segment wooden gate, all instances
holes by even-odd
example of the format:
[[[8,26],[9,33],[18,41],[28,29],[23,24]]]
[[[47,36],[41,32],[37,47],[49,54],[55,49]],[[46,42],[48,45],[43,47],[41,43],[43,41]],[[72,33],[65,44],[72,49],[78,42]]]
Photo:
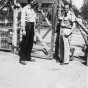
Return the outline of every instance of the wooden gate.
[[[37,14],[40,16],[37,16],[41,18],[37,20],[39,20],[40,21],[36,24],[38,24],[37,28],[35,28],[35,35],[39,41],[39,46],[37,43],[37,46],[35,45],[33,50],[36,51],[38,51],[35,53],[39,53],[37,52],[39,51],[43,51],[45,54],[46,55],[42,54],[41,53],[40,58],[52,58],[53,57],[54,43],[55,26],[57,25],[55,25],[56,21],[56,18],[55,20],[56,16],[57,7],[56,3],[52,2],[53,3],[43,3],[41,7],[43,9],[40,9],[40,14]],[[34,53],[33,52],[33,56],[39,57],[39,54],[34,55],[36,54]]]
[[[35,27],[35,37],[36,35],[38,42],[39,40],[39,44],[34,45],[33,51],[43,51],[44,53],[48,53],[48,52],[51,53],[51,56],[52,58],[53,53],[52,55],[54,46],[54,41],[55,27],[55,20],[56,16],[57,4],[58,3],[54,2],[58,0],[49,0],[49,3],[48,0],[47,0],[45,1],[43,2],[45,3],[40,2],[42,3],[38,3],[42,5],[39,7],[41,7],[40,11],[39,11],[42,17],[39,21],[39,23],[38,27]],[[17,46],[15,47],[19,46],[17,44],[18,38],[17,40],[17,36],[18,24],[17,26],[18,22],[18,19],[17,21],[19,10],[15,8],[14,11],[14,18],[13,33],[13,40],[12,38],[13,41],[12,42],[14,47]],[[37,54],[36,56],[33,52],[33,57],[35,55],[37,58]],[[50,56],[47,56],[50,55],[50,54],[47,55],[45,55],[46,56],[50,57]],[[49,43],[46,43],[47,40]],[[50,35],[50,37],[47,36]],[[40,56],[41,58],[43,57],[41,56]],[[49,42],[48,40],[49,38]],[[48,12],[50,13],[47,13]]]

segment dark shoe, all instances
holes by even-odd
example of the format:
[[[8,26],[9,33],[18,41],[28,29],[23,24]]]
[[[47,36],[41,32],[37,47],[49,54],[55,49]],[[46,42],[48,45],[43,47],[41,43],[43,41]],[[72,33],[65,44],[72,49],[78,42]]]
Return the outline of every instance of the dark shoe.
[[[61,61],[57,59],[56,60],[57,63]]]
[[[60,65],[68,65],[70,63],[60,63]]]
[[[57,59],[58,57],[59,56],[54,53],[53,56],[54,59]]]
[[[73,61],[73,57],[70,57],[70,61]]]
[[[26,61],[30,61],[32,59],[26,59]]]
[[[20,60],[19,63],[23,65],[26,65],[26,62],[22,60]]]
[[[61,65],[63,63],[65,62],[62,60],[60,60]]]
[[[35,60],[33,59],[30,58],[26,59],[26,61],[35,62]]]
[[[60,58],[58,57],[56,57],[56,62],[60,62]]]
[[[68,65],[70,63],[64,63],[64,65]]]
[[[31,57],[27,57],[26,60],[26,61],[30,61],[32,58]]]
[[[61,62],[60,65],[64,65],[65,64]]]
[[[67,63],[62,60],[60,61],[60,65],[65,65],[70,63]]]
[[[53,58],[57,61],[55,62],[60,62],[60,60],[59,56],[54,53],[53,56]]]

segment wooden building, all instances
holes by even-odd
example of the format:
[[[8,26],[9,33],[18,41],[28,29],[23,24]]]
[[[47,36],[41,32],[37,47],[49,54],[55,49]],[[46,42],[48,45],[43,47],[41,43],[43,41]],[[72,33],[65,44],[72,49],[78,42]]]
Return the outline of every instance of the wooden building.
[[[0,49],[5,50],[11,50],[12,38],[13,22],[13,10],[11,6],[12,2],[11,0],[1,0],[0,3]]]

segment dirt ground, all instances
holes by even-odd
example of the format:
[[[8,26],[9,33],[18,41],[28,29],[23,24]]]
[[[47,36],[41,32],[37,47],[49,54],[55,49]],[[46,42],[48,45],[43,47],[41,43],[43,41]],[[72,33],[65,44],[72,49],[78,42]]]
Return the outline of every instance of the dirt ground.
[[[25,66],[20,64],[19,61],[19,57],[16,55],[12,54],[8,52],[0,52],[0,88],[88,88],[88,67],[83,64],[78,60],[74,58],[73,62],[72,60],[68,65],[61,65],[54,60],[55,59],[50,60],[46,59],[31,57],[36,60],[34,61],[36,62],[27,62],[27,66],[26,64]]]

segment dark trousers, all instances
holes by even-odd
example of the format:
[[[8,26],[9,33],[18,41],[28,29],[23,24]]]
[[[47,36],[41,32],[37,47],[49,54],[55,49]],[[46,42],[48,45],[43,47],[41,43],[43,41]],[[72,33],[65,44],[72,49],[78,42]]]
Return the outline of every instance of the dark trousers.
[[[22,40],[20,43],[20,51],[19,52],[20,60],[25,60],[29,59],[30,60],[32,50],[33,46],[34,34],[34,23],[30,22],[26,22],[25,31],[26,31],[26,35],[23,35]]]
[[[60,31],[60,24],[58,24],[57,27],[56,34],[58,35],[56,35],[55,48],[55,59],[58,60],[59,60],[59,43]]]
[[[58,58],[56,57],[59,57],[59,37],[58,32],[56,36],[55,47],[55,56],[57,60]]]

